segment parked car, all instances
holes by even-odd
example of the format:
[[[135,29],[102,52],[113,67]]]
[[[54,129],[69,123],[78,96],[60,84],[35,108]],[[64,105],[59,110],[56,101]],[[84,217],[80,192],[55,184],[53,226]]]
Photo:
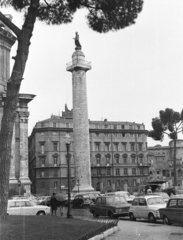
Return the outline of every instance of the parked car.
[[[154,223],[155,223],[157,219],[160,219],[159,209],[162,208],[166,207],[166,204],[163,198],[158,195],[150,194],[149,195],[141,196],[137,197],[133,200],[129,210],[129,216],[131,221],[135,221],[137,217],[138,218],[149,219],[149,222]]]
[[[70,195],[70,199],[71,203],[73,202],[75,195],[76,194],[71,193]],[[65,197],[65,204],[67,207],[68,203],[68,194],[64,195]]]
[[[103,216],[107,216],[111,218],[115,217],[124,216],[128,216],[128,212],[130,207],[130,205],[126,200],[124,197],[117,195],[105,195],[107,196],[102,196],[97,198],[95,204],[93,204],[89,206],[89,210],[93,215],[95,217]]]
[[[51,196],[45,196],[45,197],[41,199],[43,200],[39,202],[39,205],[51,206],[50,205]]]
[[[79,208],[77,207],[82,208],[85,206],[88,206],[94,202],[91,200],[90,201],[89,195],[85,194],[80,194],[75,196],[73,201],[72,202],[72,207],[75,208]]]
[[[135,197],[136,196],[131,195],[129,192],[125,191],[118,191],[116,192],[110,192],[106,193],[107,196],[118,195],[119,195],[125,198],[128,203],[132,203],[132,202]]]
[[[176,223],[183,224],[183,195],[181,198],[180,196],[178,197],[175,196],[169,199],[169,200],[166,208],[163,208],[159,209],[160,214],[160,218],[163,219],[164,224],[166,225],[170,225],[172,223]]]
[[[161,196],[164,200],[166,203],[167,204],[169,199],[170,199],[169,195],[167,193],[163,192],[156,192],[154,193],[148,193],[146,194],[142,193],[138,193],[137,195],[138,197],[143,196],[148,196],[153,195],[151,196],[157,195]]]
[[[96,198],[100,196],[100,193],[96,191],[93,192],[89,192],[81,193],[76,193],[75,196],[80,195],[82,194],[83,196],[83,194],[89,196],[89,199],[93,201],[94,204],[96,200]]]
[[[50,207],[46,206],[38,205],[36,205],[30,201],[26,199],[12,199],[8,200],[7,214],[10,215],[45,215],[50,214]]]

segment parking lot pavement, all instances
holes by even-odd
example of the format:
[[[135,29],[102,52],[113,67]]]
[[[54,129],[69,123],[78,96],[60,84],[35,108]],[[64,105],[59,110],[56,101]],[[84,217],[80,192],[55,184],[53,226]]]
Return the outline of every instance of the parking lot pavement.
[[[112,235],[107,237],[107,240],[119,240],[123,239],[128,240],[182,240],[183,238],[183,226],[174,225],[168,226],[163,225],[162,221],[158,221],[158,222],[154,224],[150,223],[146,220],[143,220],[131,221],[127,218],[121,218],[118,224],[119,229],[116,233]]]

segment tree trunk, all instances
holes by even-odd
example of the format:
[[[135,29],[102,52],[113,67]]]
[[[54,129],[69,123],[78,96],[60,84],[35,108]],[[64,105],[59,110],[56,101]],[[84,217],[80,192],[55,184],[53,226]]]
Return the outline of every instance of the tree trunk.
[[[176,166],[176,149],[177,137],[172,141],[174,141],[173,156],[173,164],[174,168],[173,166],[174,170],[174,186],[177,186],[177,181]]]
[[[6,219],[9,185],[9,178],[11,155],[11,145],[16,112],[17,103],[19,98],[19,92],[23,75],[24,73],[25,67],[29,52],[30,41],[32,34],[37,15],[38,7],[39,0],[33,0],[34,4],[29,7],[22,30],[19,30],[18,35],[16,30],[16,33],[13,28],[10,28],[17,36],[18,44],[17,54],[15,58],[15,61],[11,76],[7,84],[7,92],[4,107],[4,111],[1,125],[0,140],[0,219],[2,220]]]

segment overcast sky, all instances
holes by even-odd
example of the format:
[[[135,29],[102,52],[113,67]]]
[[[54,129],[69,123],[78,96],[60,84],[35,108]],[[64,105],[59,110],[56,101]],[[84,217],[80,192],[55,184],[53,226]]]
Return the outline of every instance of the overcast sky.
[[[92,120],[99,120],[107,118],[110,121],[127,121],[139,123],[144,123],[147,130],[151,130],[151,121],[153,117],[159,116],[159,111],[169,107],[180,112],[183,106],[183,0],[146,0],[142,11],[139,15],[136,24],[117,32],[112,32],[105,34],[100,34],[93,31],[87,26],[84,10],[80,10],[76,13],[73,22],[70,24],[57,26],[48,26],[43,23],[37,21],[31,41],[30,52],[20,92],[25,93],[35,94],[36,96],[29,106],[30,115],[29,120],[29,136],[37,121],[45,120],[53,114],[59,115],[64,109],[65,102],[70,110],[72,107],[72,77],[71,73],[66,71],[66,63],[71,62],[71,57],[75,47],[74,43],[75,31],[79,32],[80,40],[86,61],[91,61],[92,69],[87,72],[87,81],[88,103],[89,118]],[[10,7],[1,11],[13,15],[13,21],[17,26],[21,27],[23,23],[23,19],[22,14],[15,12]],[[148,138],[148,145],[153,146],[159,143]],[[16,43],[12,49],[11,55],[15,56],[17,47]],[[169,141],[166,137],[160,145],[167,145]],[[13,65],[13,59],[10,64]]]

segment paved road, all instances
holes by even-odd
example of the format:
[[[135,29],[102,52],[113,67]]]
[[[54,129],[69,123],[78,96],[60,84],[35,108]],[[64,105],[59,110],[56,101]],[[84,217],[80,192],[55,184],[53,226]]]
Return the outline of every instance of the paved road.
[[[118,225],[120,230],[114,234],[110,236],[107,237],[106,240],[159,240],[183,240],[183,225],[181,226],[175,225],[167,226],[163,225],[162,221],[158,221],[156,224],[152,224],[145,220],[130,221],[128,217],[124,217],[126,218],[120,218]],[[90,217],[92,218],[92,214],[89,212],[88,208],[83,208],[85,209],[72,209],[72,212],[73,216],[77,216]],[[65,210],[65,215],[67,212],[67,207]]]
[[[138,220],[135,222],[131,221],[126,218],[124,218],[119,221],[118,225],[120,230],[114,234],[110,236],[107,237],[107,240],[158,240],[182,240],[183,238],[183,226],[178,226],[174,225],[168,226],[163,225],[161,221],[157,221],[159,222],[155,224],[148,223],[150,222],[143,220]]]

